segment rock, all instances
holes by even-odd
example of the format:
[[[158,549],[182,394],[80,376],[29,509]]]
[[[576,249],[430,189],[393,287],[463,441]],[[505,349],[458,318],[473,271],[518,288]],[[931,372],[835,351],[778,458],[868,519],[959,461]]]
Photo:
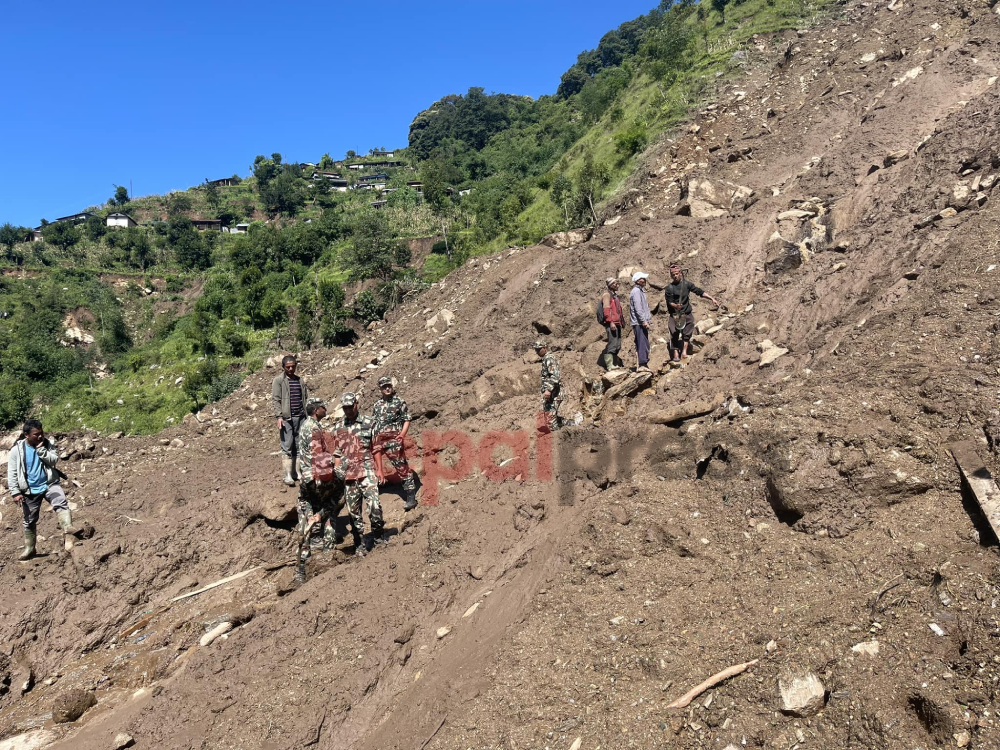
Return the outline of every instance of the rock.
[[[233,629],[233,623],[228,621],[219,624],[214,628],[203,635],[199,642],[200,646],[205,647],[210,645],[221,636],[229,632]]]
[[[464,618],[469,617],[476,612],[480,605],[480,602],[476,602],[468,608],[462,616]]]
[[[709,336],[713,336],[720,332],[724,329],[724,325],[720,324],[713,327],[706,331],[705,335]]]
[[[605,395],[608,400],[614,400],[620,398],[625,398],[634,396],[646,387],[651,381],[653,376],[651,372],[638,372],[631,376],[626,380],[618,385],[608,390]]]
[[[124,750],[133,746],[135,742],[133,737],[125,733],[118,733],[114,739],[112,745],[113,750]]]
[[[942,219],[952,218],[958,215],[958,211],[952,207],[947,207],[938,213],[938,217]]]
[[[959,210],[967,208],[972,198],[972,192],[969,186],[965,184],[959,183],[953,187],[949,205]]]
[[[622,616],[617,616],[610,619],[609,624],[616,626],[623,624],[625,618]]]
[[[774,343],[769,339],[765,339],[757,344],[756,348],[758,352],[763,353],[768,350],[774,348]]]
[[[410,641],[415,633],[415,626],[413,623],[409,623],[402,628],[397,634],[394,639],[394,642],[398,644],[405,644]]]
[[[779,690],[781,697],[781,711],[786,714],[801,718],[806,718],[820,711],[824,707],[826,699],[826,693],[824,685],[816,675],[811,672],[804,672],[779,679]]]
[[[538,334],[545,336],[551,335],[553,326],[552,321],[545,319],[547,320],[533,320],[531,325]]]
[[[713,411],[721,405],[725,399],[724,394],[720,393],[709,399],[702,399],[689,401],[670,408],[653,412],[647,415],[646,419],[649,423],[668,425],[679,423],[685,420],[704,415]]]
[[[907,272],[903,274],[904,279],[909,280],[916,280],[921,274],[923,270],[923,267],[918,267]]]
[[[566,249],[585,242],[591,238],[592,234],[592,230],[588,228],[555,233],[547,236],[539,243],[556,249]]]
[[[58,738],[54,732],[47,730],[35,730],[9,738],[0,742],[0,750],[40,750],[54,743]]]
[[[772,653],[777,650],[778,647],[776,641],[771,640],[765,645],[765,649],[767,653]]]
[[[469,574],[473,579],[478,580],[482,580],[484,573],[482,566],[477,566],[469,570]]]
[[[427,320],[425,324],[425,330],[433,330],[438,331],[439,327],[446,331],[451,325],[454,318],[454,313],[447,309],[443,309]]]
[[[582,737],[577,737],[571,745],[569,750],[579,750],[582,746]]]
[[[459,410],[462,418],[467,418],[492,405],[516,396],[531,393],[539,394],[539,364],[520,365],[502,364],[479,377],[472,385],[472,392],[463,397],[459,404]]]
[[[270,493],[264,493],[264,498],[259,513],[264,519],[280,524],[288,523],[294,520],[297,516],[297,509],[294,495],[290,498],[286,498],[281,495],[273,495]]]
[[[698,335],[706,333],[710,329],[716,327],[716,320],[709,318],[697,322],[695,325],[695,330]]]
[[[709,218],[723,216],[732,212],[745,210],[756,201],[756,194],[751,188],[724,181],[705,178],[691,177],[681,187],[682,207],[678,212],[697,218]]]
[[[875,640],[868,642],[864,642],[857,644],[852,647],[852,652],[856,654],[863,654],[872,657],[878,656],[880,649],[879,641]]]
[[[969,732],[964,730],[953,735],[957,747],[962,748],[967,747],[971,742],[971,736]]]
[[[175,438],[170,441],[170,447],[175,448],[183,448],[186,444],[179,438]]]
[[[436,638],[440,640],[447,636],[451,631],[450,627],[445,626],[440,628],[436,632]]]
[[[800,246],[784,238],[777,230],[766,243],[765,270],[769,273],[779,273],[793,270],[800,267],[806,259]]]
[[[770,365],[780,357],[788,353],[789,349],[778,347],[773,347],[762,353],[758,368],[763,368]]]
[[[56,698],[53,704],[52,717],[55,724],[73,722],[80,718],[87,710],[97,704],[96,696],[91,692],[80,689],[73,689]]]
[[[802,220],[810,218],[816,215],[815,212],[808,211],[797,209],[792,209],[780,213],[776,216],[778,221],[789,220]]]
[[[602,383],[605,389],[606,390],[621,383],[629,377],[630,373],[627,369],[621,368],[623,369],[614,370],[603,373],[601,377]]]
[[[884,157],[883,162],[884,167],[888,168],[896,164],[909,158],[910,154],[909,150],[898,150],[889,153]]]

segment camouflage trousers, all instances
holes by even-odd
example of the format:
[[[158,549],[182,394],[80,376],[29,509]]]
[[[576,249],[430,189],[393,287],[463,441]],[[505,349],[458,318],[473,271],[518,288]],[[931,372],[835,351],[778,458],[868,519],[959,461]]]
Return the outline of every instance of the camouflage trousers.
[[[336,518],[344,504],[344,488],[338,483],[318,483],[314,481],[300,483],[297,507],[298,513],[297,531],[301,534],[314,514],[319,514],[320,518],[311,530],[309,544],[303,546],[302,561],[308,559],[312,545],[321,546],[323,550],[333,550],[336,536],[334,526]]]
[[[558,414],[558,410],[562,402],[561,389],[557,386],[552,393],[551,397],[547,401],[543,396],[542,401],[542,412],[546,414],[552,428],[555,429],[560,425]]]
[[[365,502],[371,527],[373,533],[380,533],[384,527],[383,515],[379,497],[377,478],[372,467],[366,467],[366,476],[357,480],[345,480],[345,501],[352,520],[352,525],[358,534],[364,534],[364,522],[362,512],[362,499]]]
[[[383,447],[383,460],[388,462],[391,467],[393,472],[400,478],[404,490],[408,492],[415,491],[416,487],[414,474],[412,469],[409,465],[405,455],[402,443],[397,440],[390,440],[385,443]],[[383,470],[389,469],[383,465]]]

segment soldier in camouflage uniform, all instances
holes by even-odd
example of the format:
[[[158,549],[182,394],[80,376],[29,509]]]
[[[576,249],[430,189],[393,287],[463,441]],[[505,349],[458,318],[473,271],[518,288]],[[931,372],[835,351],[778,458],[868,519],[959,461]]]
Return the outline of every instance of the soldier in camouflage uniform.
[[[548,344],[543,340],[539,340],[534,343],[533,347],[538,355],[542,358],[541,367],[542,410],[548,417],[550,430],[558,430],[562,425],[561,419],[558,415],[558,410],[562,400],[561,393],[561,377],[558,359],[552,354],[548,352]]]
[[[344,491],[342,482],[334,476],[325,481],[319,481],[314,475],[314,458],[322,452],[331,454],[329,459],[332,465],[338,457],[332,438],[325,433],[321,424],[327,412],[325,403],[321,399],[309,398],[305,407],[306,416],[300,426],[297,443],[298,475],[300,479],[298,503],[299,534],[308,526],[310,519],[315,519],[310,544],[303,547],[302,562],[309,558],[310,547],[320,547],[324,550],[330,550],[343,539],[337,537],[334,526],[336,518],[344,503],[343,499]]]
[[[345,500],[352,520],[355,554],[363,557],[365,553],[362,537],[364,522],[362,514],[362,499],[366,501],[374,546],[388,541],[384,533],[384,524],[378,489],[378,484],[372,452],[375,424],[371,417],[359,415],[356,394],[349,392],[342,395],[341,401],[344,411],[344,418],[335,425],[335,436],[338,452],[342,456],[340,468],[345,484]]]
[[[385,474],[383,461],[387,460],[395,473],[401,479],[406,498],[404,511],[410,511],[417,507],[416,492],[416,484],[414,474],[406,459],[403,446],[411,421],[407,405],[396,393],[391,378],[386,375],[378,379],[378,385],[383,397],[373,405],[376,437],[374,457],[376,462],[380,483],[384,483]]]

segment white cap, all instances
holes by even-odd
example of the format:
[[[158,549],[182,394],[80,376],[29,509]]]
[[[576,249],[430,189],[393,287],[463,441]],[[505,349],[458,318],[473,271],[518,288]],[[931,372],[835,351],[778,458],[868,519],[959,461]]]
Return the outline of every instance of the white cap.
[[[640,279],[647,279],[649,276],[649,274],[642,272],[636,271],[632,276],[632,282],[633,284],[637,283]]]

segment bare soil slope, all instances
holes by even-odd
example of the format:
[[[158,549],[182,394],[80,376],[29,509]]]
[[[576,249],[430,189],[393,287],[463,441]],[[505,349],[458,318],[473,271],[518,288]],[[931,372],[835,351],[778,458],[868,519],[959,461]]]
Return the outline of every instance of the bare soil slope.
[[[761,39],[749,78],[726,88],[682,135],[662,144],[595,232],[475,260],[402,308],[352,350],[305,352],[302,370],[325,397],[358,390],[368,410],[379,374],[392,373],[416,415],[417,442],[444,462],[455,448],[436,449],[449,429],[467,435],[466,459],[496,430],[528,443],[529,460],[436,483],[439,500],[404,517],[398,496],[382,495],[393,542],[361,562],[340,553],[313,556],[308,583],[293,588],[290,567],[294,491],[280,486],[267,369],[211,411],[154,439],[66,438],[79,461],[66,461],[79,518],[97,528],[94,537],[26,564],[17,563],[18,509],[3,505],[0,737],[25,734],[58,748],[109,748],[123,732],[140,748],[398,748],[402,750],[789,747],[855,748],[1000,747],[996,539],[963,488],[948,446],[967,439],[993,472],[1000,470],[999,176],[1000,172],[1000,18],[987,0],[847,2],[836,20],[787,38]],[[602,332],[592,311],[605,279],[638,267],[652,274],[654,304],[672,260],[728,307],[715,313],[696,300],[699,318],[714,318],[689,365],[673,370],[666,361],[664,315],[654,316],[653,375],[595,389]],[[547,334],[563,365],[567,416],[583,419],[548,441],[535,433],[538,363],[526,347]],[[822,682],[821,693],[801,717],[784,712],[779,688],[808,673]],[[73,723],[52,725],[53,705],[75,687],[94,691],[98,703]],[[760,661],[679,710],[666,705],[725,666]],[[243,578],[171,604],[170,598],[258,566]],[[221,621],[237,625],[225,638],[201,647],[198,639]]]

